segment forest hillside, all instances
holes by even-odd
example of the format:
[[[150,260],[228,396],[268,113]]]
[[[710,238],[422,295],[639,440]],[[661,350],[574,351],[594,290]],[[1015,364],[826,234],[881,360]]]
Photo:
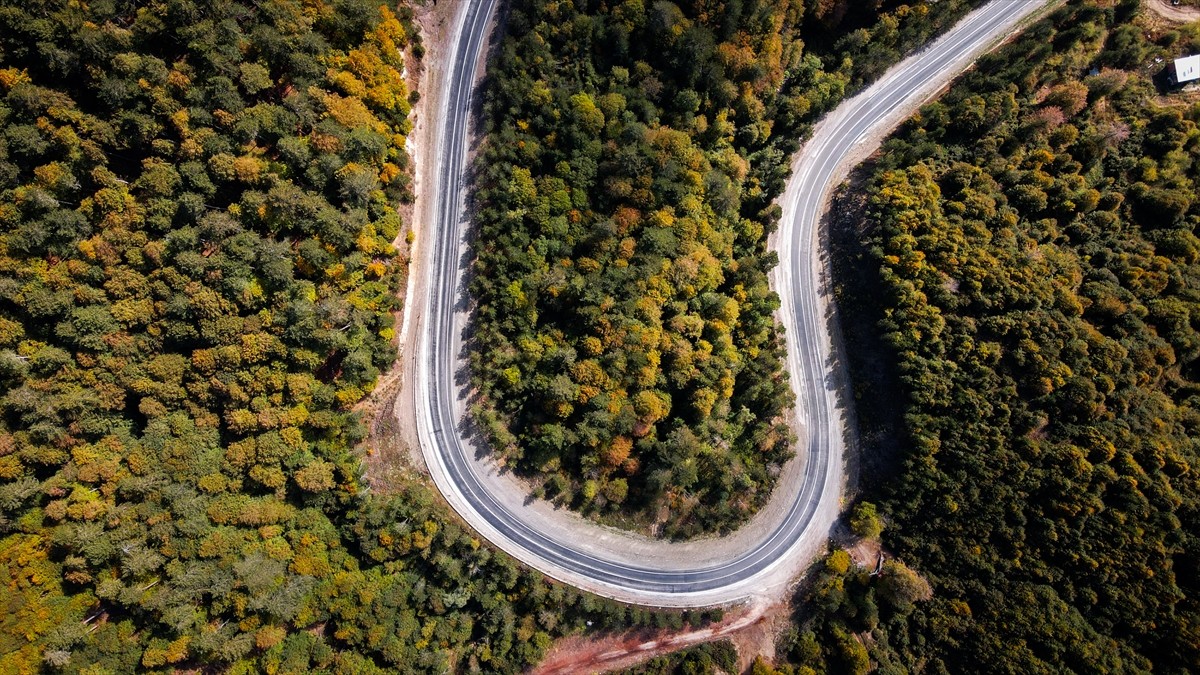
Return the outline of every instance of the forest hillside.
[[[919,3],[811,1],[559,2],[523,0],[512,3],[486,87],[487,142],[478,164],[474,295],[477,305],[470,356],[477,396],[473,410],[501,459],[537,484],[535,494],[619,524],[678,538],[733,529],[755,511],[770,493],[781,465],[790,457],[792,395],[784,372],[781,330],[772,317],[779,299],[767,286],[767,274],[777,259],[764,245],[780,212],[771,201],[781,192],[790,156],[818,116],[976,2]]]
[[[1193,94],[1160,91],[1154,81],[1173,57],[1200,52],[1200,22],[1175,29],[1147,21],[1136,2],[1072,2],[965,75],[944,97],[922,109],[885,145],[869,178],[860,221],[851,224],[838,251],[843,316],[865,317],[872,330],[851,330],[850,351],[882,343],[887,365],[857,358],[856,389],[870,454],[886,453],[889,437],[900,438],[901,454],[866,487],[864,498],[879,502],[884,546],[902,560],[873,578],[836,552],[821,568],[786,646],[797,672],[995,672],[1195,672],[1200,666],[1200,288],[1200,102]]]
[[[353,673],[430,671],[518,672],[539,660],[553,638],[587,629],[681,625],[686,617],[630,609],[555,586],[472,537],[416,482],[391,495],[367,495],[358,453],[366,428],[352,409],[394,359],[392,326],[404,261],[390,245],[401,226],[396,207],[411,196],[405,148],[409,108],[401,58],[413,35],[408,8],[386,8],[368,0],[165,1],[0,3],[0,608],[0,673],[112,673],[190,671]]]
[[[720,613],[660,613],[608,603],[548,582],[472,536],[416,481],[389,495],[369,494],[359,479],[364,426],[354,408],[394,358],[392,327],[405,260],[391,247],[409,186],[403,53],[414,39],[409,10],[363,0],[0,2],[0,608],[0,672],[520,672],[538,661],[556,638],[590,630],[701,625]],[[1144,23],[1133,1],[1077,0],[978,67],[889,140],[868,183],[862,218],[843,255],[842,309],[871,325],[896,391],[858,368],[859,412],[903,447],[892,472],[868,481],[851,525],[898,557],[871,578],[838,552],[817,567],[795,630],[781,644],[794,672],[1196,672],[1200,638],[1197,461],[1200,252],[1200,106],[1154,88],[1157,60],[1200,51],[1200,26],[1169,29]],[[818,115],[974,2],[556,3],[516,0],[487,88],[488,141],[478,173],[476,412],[504,456],[563,504],[679,537],[733,527],[762,503],[789,448],[782,415],[788,402],[764,245],[790,153]],[[723,668],[731,654],[722,644],[647,665],[650,671]]]

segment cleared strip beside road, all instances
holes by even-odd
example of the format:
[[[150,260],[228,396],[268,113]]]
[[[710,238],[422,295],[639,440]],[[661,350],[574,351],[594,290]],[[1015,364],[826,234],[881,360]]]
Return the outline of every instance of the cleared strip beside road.
[[[772,242],[782,261],[771,280],[782,301],[779,317],[785,328],[789,374],[797,395],[798,469],[784,474],[794,478],[779,485],[770,509],[756,518],[757,526],[731,536],[737,547],[702,542],[674,543],[638,539],[545,507],[513,499],[511,480],[499,474],[487,458],[478,458],[471,440],[464,435],[462,388],[456,381],[460,363],[466,225],[464,207],[469,132],[477,70],[498,0],[463,3],[456,16],[449,66],[433,110],[440,112],[441,126],[434,157],[437,164],[432,189],[438,198],[434,223],[426,223],[428,289],[418,356],[416,411],[422,452],[434,481],[453,508],[486,539],[528,565],[572,585],[622,600],[662,606],[703,606],[740,600],[786,581],[822,548],[840,509],[845,429],[838,401],[840,375],[831,362],[830,326],[818,225],[830,192],[856,162],[877,145],[881,132],[890,129],[1049,0],[994,0],[965,18],[942,38],[889,71],[881,80],[828,115],[794,159],[792,176],[780,201],[785,215]]]

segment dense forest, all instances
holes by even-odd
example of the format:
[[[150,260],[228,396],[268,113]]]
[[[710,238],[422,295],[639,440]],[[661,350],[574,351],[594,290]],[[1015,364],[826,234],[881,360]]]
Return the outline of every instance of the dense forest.
[[[535,494],[601,517],[677,537],[729,530],[755,511],[769,494],[781,464],[791,455],[788,419],[792,397],[782,366],[782,338],[772,316],[779,300],[766,284],[775,259],[764,245],[780,211],[770,202],[781,191],[790,156],[814,119],[974,2],[852,4],[835,1],[558,2],[513,1],[486,89],[487,141],[478,164],[472,366],[477,395],[473,411],[503,462],[535,480]]]
[[[228,670],[235,672],[518,671],[539,659],[553,638],[588,627],[669,626],[707,618],[629,609],[553,585],[472,537],[417,483],[389,495],[366,495],[356,448],[366,432],[353,408],[393,359],[392,324],[404,262],[391,245],[400,227],[397,205],[410,197],[405,145],[409,107],[401,54],[411,36],[410,13],[364,0],[168,1],[0,3],[0,608],[0,673]]]
[[[866,487],[887,524],[882,542],[911,567],[870,577],[836,552],[818,573],[795,631],[785,642],[797,672],[997,672],[1196,672],[1200,667],[1200,243],[1200,99],[1155,88],[1172,57],[1200,52],[1200,23],[1172,28],[1141,14],[1138,2],[1072,1],[963,77],[942,99],[923,108],[880,152],[842,256],[842,313],[872,319],[901,393],[892,431],[904,446],[893,470]],[[856,378],[861,415],[878,426],[895,406],[885,379],[863,368],[861,358]]]
[[[392,323],[405,262],[392,246],[410,176],[404,149],[410,98],[400,73],[413,32],[409,10],[364,0],[187,0],[0,3],[0,608],[0,671],[518,672],[539,660],[554,638],[591,629],[702,625],[712,614],[659,613],[612,604],[550,583],[474,538],[416,481],[388,495],[367,494],[358,457],[366,429],[354,408],[394,359]],[[1161,59],[1200,51],[1200,26],[1171,30],[1141,23],[1134,1],[1077,0],[992,57],[907,124],[879,157],[844,265],[860,271],[838,291],[844,310],[873,323],[901,397],[858,368],[860,413],[902,438],[895,472],[873,482],[851,525],[899,556],[872,577],[835,552],[815,570],[797,626],[781,645],[795,672],[1197,671],[1200,636],[1197,441],[1200,436],[1200,103],[1154,90]],[[659,514],[670,537],[730,527],[756,508],[788,450],[783,416],[788,400],[764,246],[790,153],[818,115],[974,2],[786,2],[538,3],[514,1],[487,90],[488,140],[479,169],[475,372],[481,396],[475,411],[503,455],[561,502],[606,516]],[[728,644],[716,644],[645,664],[641,672],[709,672],[732,662]]]

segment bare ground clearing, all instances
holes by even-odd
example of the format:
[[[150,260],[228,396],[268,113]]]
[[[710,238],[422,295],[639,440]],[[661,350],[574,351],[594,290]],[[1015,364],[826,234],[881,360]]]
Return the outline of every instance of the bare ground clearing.
[[[414,21],[419,28],[425,53],[422,59],[413,59],[410,51],[406,56],[406,74],[410,91],[417,91],[421,95],[411,112],[413,127],[408,137],[408,148],[413,174],[413,203],[400,208],[404,226],[393,245],[407,253],[408,265],[402,312],[397,329],[397,360],[391,369],[383,375],[363,411],[370,421],[369,453],[365,460],[368,479],[373,489],[386,492],[395,487],[395,476],[425,471],[416,433],[414,386],[416,367],[416,340],[423,322],[423,302],[426,292],[426,242],[430,236],[426,226],[433,219],[436,196],[429,188],[435,168],[439,126],[436,114],[442,94],[447,42],[459,2],[444,0],[415,7]]]
[[[607,635],[597,638],[579,636],[566,638],[557,643],[539,666],[531,671],[531,675],[586,675],[628,668],[655,657],[707,642],[729,638],[734,643],[739,655],[739,673],[748,668],[756,656],[761,655],[769,661],[774,659],[775,643],[781,630],[787,625],[792,608],[786,603],[759,602],[727,613],[723,620],[702,629],[678,632],[666,630],[642,630]]]
[[[1143,0],[1143,6],[1163,19],[1173,23],[1186,23],[1200,19],[1200,7],[1180,5],[1173,5],[1170,0]]]

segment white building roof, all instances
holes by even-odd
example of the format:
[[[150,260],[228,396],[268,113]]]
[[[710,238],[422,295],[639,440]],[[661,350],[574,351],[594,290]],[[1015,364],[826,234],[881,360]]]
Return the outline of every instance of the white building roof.
[[[1200,79],[1200,54],[1198,54],[1174,60],[1175,70],[1176,82],[1183,83],[1195,80]]]

